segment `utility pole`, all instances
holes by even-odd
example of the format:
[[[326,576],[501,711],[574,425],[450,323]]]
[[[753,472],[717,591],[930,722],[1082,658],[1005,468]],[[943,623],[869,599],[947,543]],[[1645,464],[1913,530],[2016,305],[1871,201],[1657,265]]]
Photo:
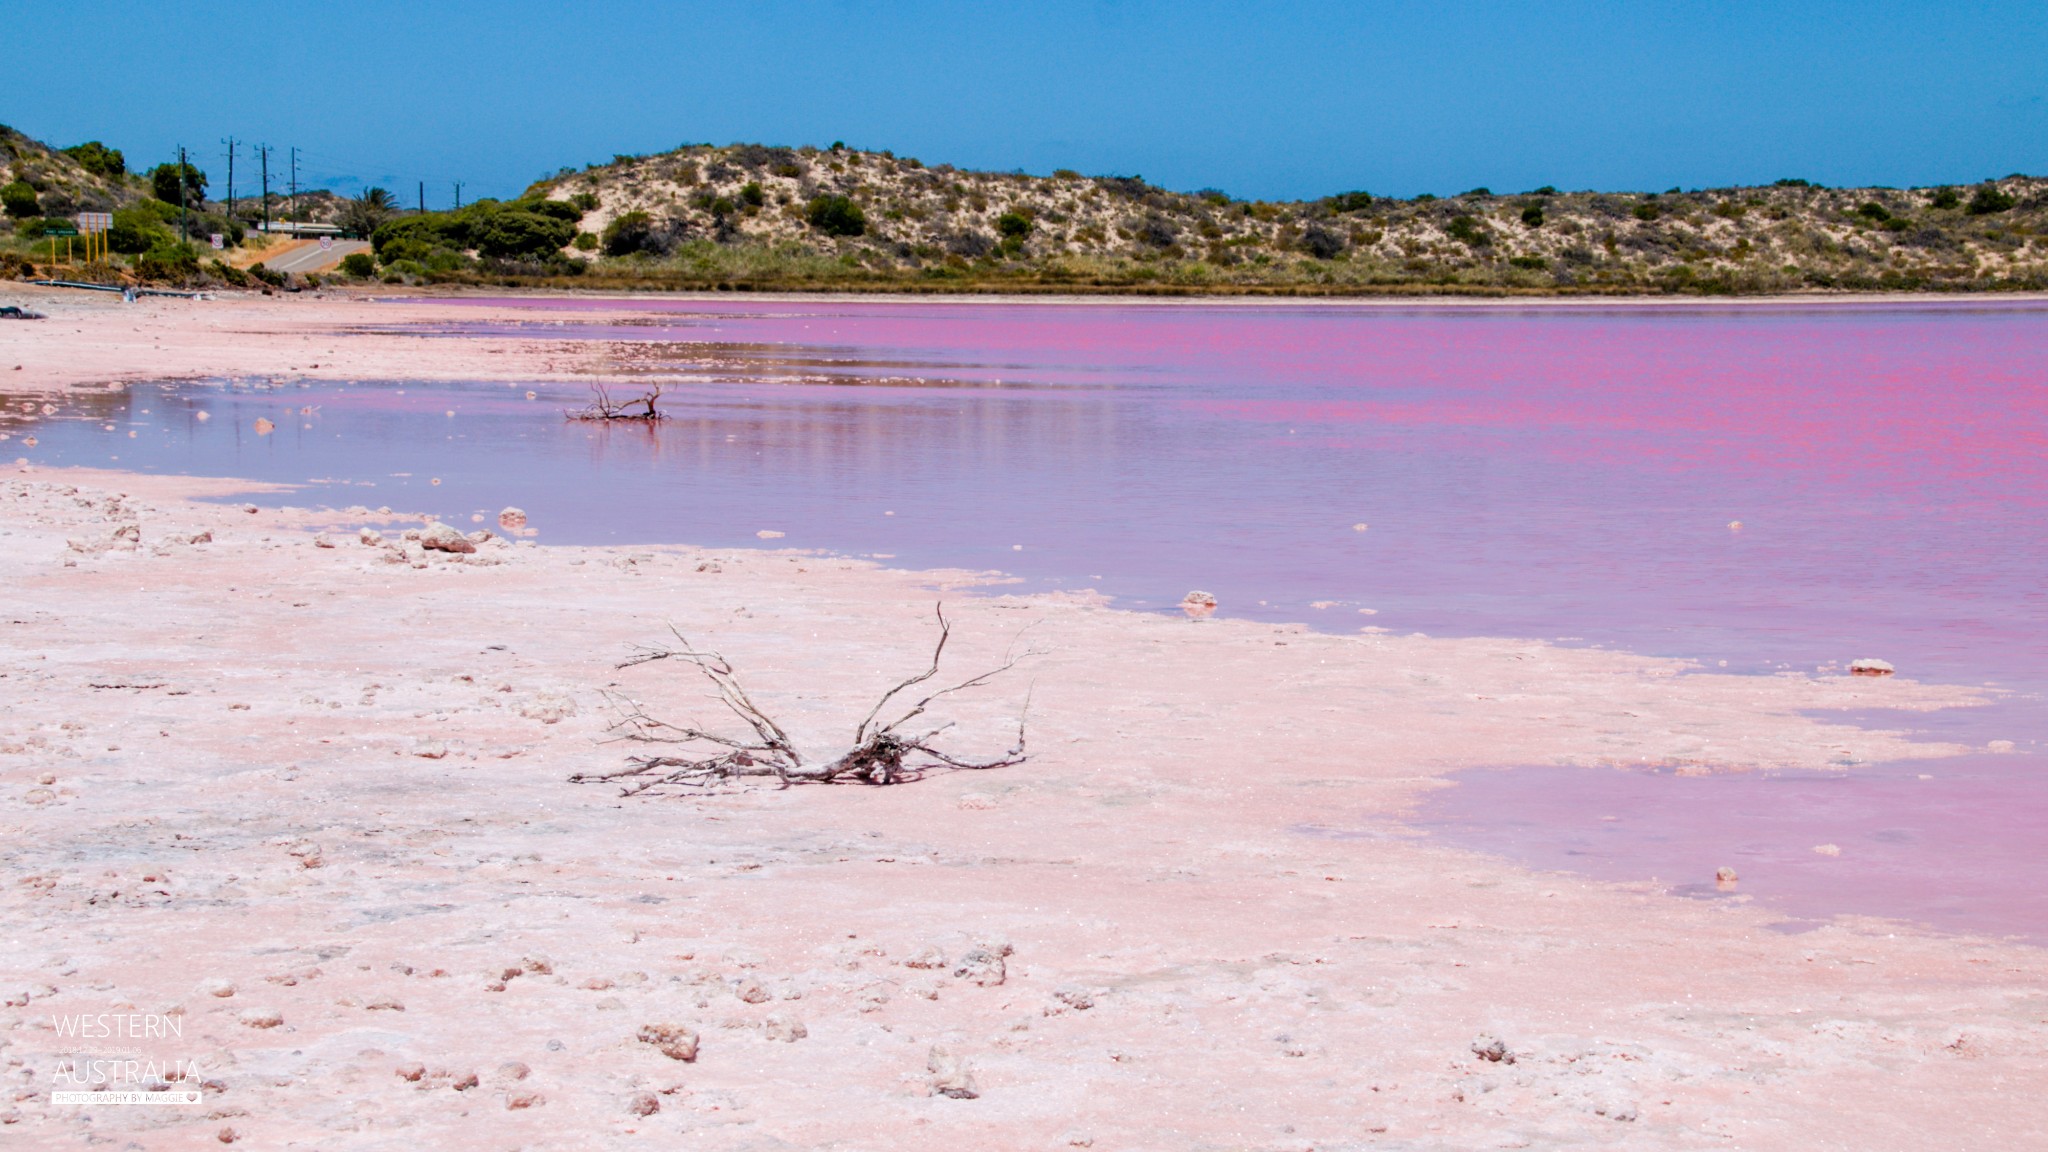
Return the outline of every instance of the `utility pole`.
[[[177,174],[180,214],[180,234],[182,242],[189,243],[189,229],[186,202],[188,198],[186,173],[188,169],[185,148],[181,145],[179,149],[179,161]]]
[[[421,215],[425,215],[424,198],[424,182],[420,181],[418,185],[419,211]]]
[[[228,150],[227,155],[228,164],[227,175],[227,217],[232,221],[234,217],[235,204],[234,181],[234,167],[237,142],[231,137],[225,141]]]
[[[295,220],[297,216],[296,193],[297,189],[296,172],[296,154],[297,150],[294,145],[290,150],[290,191],[289,214]]]
[[[453,181],[454,189],[454,205],[455,209],[459,210],[461,206],[461,194],[463,186],[463,181]]]
[[[269,200],[267,165],[268,156],[272,148],[266,144],[258,148],[259,156],[261,161],[262,183],[262,229],[266,235],[270,227]]]

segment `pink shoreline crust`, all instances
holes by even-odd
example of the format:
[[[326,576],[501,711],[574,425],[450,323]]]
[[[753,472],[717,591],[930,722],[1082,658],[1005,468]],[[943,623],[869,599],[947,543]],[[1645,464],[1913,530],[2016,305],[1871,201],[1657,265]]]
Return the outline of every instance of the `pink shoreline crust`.
[[[1522,640],[1314,634],[1301,626],[1121,613],[1084,594],[1001,595],[973,572],[906,572],[804,551],[542,547],[490,538],[465,555],[405,545],[410,519],[272,507],[310,494],[267,492],[256,512],[199,499],[253,491],[247,482],[9,466],[0,477],[0,923],[0,1040],[29,1077],[0,1106],[0,1143],[213,1148],[226,1127],[253,1147],[893,1147],[1828,1147],[2025,1146],[2048,1139],[2048,1026],[2040,950],[1846,916],[1794,937],[1768,930],[1778,914],[1742,897],[1693,902],[1450,849],[1400,822],[1450,773],[1486,764],[1671,765],[1714,771],[1957,755],[1968,749],[1828,721],[1829,712],[1970,708],[1989,694],[1894,677],[1728,676],[1657,659]],[[633,800],[564,778],[619,765],[603,692],[622,692],[675,719],[711,719],[699,686],[664,666],[614,667],[670,625],[724,652],[806,748],[842,741],[868,703],[928,654],[938,597],[956,619],[952,668],[992,664],[1025,626],[1040,657],[957,708],[962,751],[1005,746],[1030,688],[1030,762],[884,788],[817,787]],[[267,373],[481,379],[571,377],[600,350],[537,340],[485,356],[463,343],[343,331],[385,315],[356,301],[234,301],[74,307],[43,323],[90,329],[89,353],[60,357],[21,326],[0,330],[0,371],[51,389],[162,375]],[[202,1103],[183,1109],[56,1105],[63,1062],[114,1047],[196,1063]],[[118,1014],[178,1021],[179,1040],[67,1038],[58,1021]]]

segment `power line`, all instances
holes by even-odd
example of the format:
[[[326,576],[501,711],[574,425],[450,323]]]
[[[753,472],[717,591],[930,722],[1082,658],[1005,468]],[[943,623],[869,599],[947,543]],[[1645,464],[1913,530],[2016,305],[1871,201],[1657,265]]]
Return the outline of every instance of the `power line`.
[[[178,149],[179,160],[176,174],[180,209],[180,238],[182,243],[189,243],[189,228],[186,205],[187,199],[187,178],[188,166],[185,148],[181,144]]]
[[[264,144],[257,149],[262,163],[262,227],[264,232],[268,233],[270,225],[270,209],[267,166],[268,156],[272,150],[271,146]]]
[[[234,169],[237,142],[234,138],[230,137],[224,141],[227,147],[228,172],[227,181],[227,198],[228,216],[231,221],[234,217],[235,201]]]

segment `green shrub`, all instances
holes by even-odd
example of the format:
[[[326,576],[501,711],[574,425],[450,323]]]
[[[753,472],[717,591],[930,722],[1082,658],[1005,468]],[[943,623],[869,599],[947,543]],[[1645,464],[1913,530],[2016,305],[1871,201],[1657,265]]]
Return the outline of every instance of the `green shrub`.
[[[760,208],[765,202],[765,195],[761,185],[757,182],[750,181],[742,186],[739,191],[738,196],[741,203],[750,208]]]
[[[531,212],[548,217],[573,223],[579,222],[586,210],[572,200],[535,199],[518,201],[508,207]]]
[[[1447,233],[1452,237],[1475,249],[1490,246],[1492,242],[1491,236],[1470,216],[1459,216],[1452,219],[1446,229]]]
[[[1466,197],[1484,198],[1493,196],[1489,187],[1481,186],[1468,191],[1462,195]]]
[[[1334,211],[1340,213],[1360,212],[1371,208],[1375,199],[1368,191],[1349,191],[1329,197],[1323,202]]]
[[[0,277],[20,279],[32,279],[36,274],[35,265],[25,256],[14,252],[0,251]]]
[[[1524,208],[1520,217],[1525,226],[1534,229],[1541,228],[1545,222],[1545,216],[1544,209],[1539,205],[1531,205]]]
[[[164,163],[151,170],[150,177],[153,195],[159,200],[175,204],[180,201],[180,178],[181,166],[173,163]],[[182,164],[183,182],[183,200],[188,205],[196,205],[203,201],[208,182],[205,173],[189,163]]]
[[[580,251],[596,251],[599,247],[599,238],[597,234],[579,231],[572,243],[573,247]]]
[[[156,213],[140,204],[113,213],[106,239],[110,251],[132,255],[145,253],[153,249],[175,243],[175,235]]]
[[[126,173],[125,159],[121,150],[109,148],[99,141],[89,141],[61,150],[89,173],[102,178],[118,177]]]
[[[135,263],[135,271],[140,278],[149,281],[182,282],[196,275],[199,269],[197,254],[190,245],[173,242],[154,247],[139,256]]]
[[[247,273],[220,260],[216,259],[209,262],[207,269],[212,275],[234,287],[247,287],[251,279]]]
[[[1031,232],[1033,225],[1031,217],[1020,211],[1012,210],[1000,215],[996,221],[997,230],[1002,236],[1021,240]]]
[[[1891,213],[1882,205],[1874,201],[1868,201],[1859,206],[1854,212],[1858,215],[1864,217],[1874,222],[1882,222],[1890,219]]]
[[[1342,237],[1320,225],[1312,224],[1304,231],[1301,242],[1302,246],[1310,255],[1319,260],[1332,260],[1344,250],[1346,243]]]
[[[1784,188],[1805,188],[1818,187],[1807,180],[1798,178],[1781,178],[1773,182],[1773,187]]]
[[[446,250],[438,248],[429,240],[407,235],[395,238],[375,248],[378,259],[387,265],[402,261],[423,262],[436,252]]]
[[[844,195],[822,195],[811,200],[806,209],[806,218],[810,226],[827,235],[848,237],[862,235],[867,229],[866,215],[859,205]]]
[[[2014,207],[2017,202],[2015,197],[2001,190],[1994,184],[1987,183],[1978,188],[1967,206],[1967,213],[1974,216],[2001,213]]]
[[[135,202],[134,207],[150,214],[160,223],[167,225],[174,225],[181,219],[181,212],[178,205],[154,198],[145,198]]]
[[[1557,194],[1557,190],[1554,186],[1546,185],[1533,190],[1530,194],[1538,196],[1551,196]]]
[[[16,180],[0,188],[0,206],[8,216],[17,219],[40,216],[41,210],[37,194],[32,186],[22,180]]]
[[[1904,232],[1910,230],[1913,226],[1912,221],[1904,217],[1892,216],[1885,221],[1883,225],[1885,230],[1893,232]]]
[[[1527,255],[1513,256],[1508,261],[1510,265],[1522,269],[1540,271],[1548,268],[1547,260],[1539,256]]]
[[[472,226],[470,238],[473,246],[481,256],[492,258],[534,257],[557,251],[569,243],[576,232],[575,223],[532,212],[508,209],[491,212]]]
[[[255,279],[273,287],[280,287],[284,285],[287,279],[286,274],[270,269],[261,261],[247,269],[248,274]]]
[[[1654,221],[1660,218],[1662,214],[1662,206],[1656,203],[1648,201],[1635,205],[1632,210],[1632,215],[1637,219],[1647,222]]]
[[[616,257],[628,255],[650,249],[653,232],[652,218],[645,211],[631,211],[612,219],[604,231],[602,241],[603,250],[607,255]]]
[[[343,274],[357,278],[369,278],[376,272],[376,260],[367,252],[353,252],[343,257],[339,264],[339,269]]]
[[[1934,192],[1930,200],[1930,206],[1937,209],[1949,210],[1957,208],[1961,203],[1961,197],[1954,188],[1943,187]]]
[[[599,198],[592,192],[582,192],[573,195],[569,198],[569,202],[585,213],[595,210],[599,205]]]
[[[439,246],[454,246],[449,241],[442,221],[435,214],[396,218],[386,222],[375,229],[370,238],[378,257],[387,264],[402,259],[418,259]]]

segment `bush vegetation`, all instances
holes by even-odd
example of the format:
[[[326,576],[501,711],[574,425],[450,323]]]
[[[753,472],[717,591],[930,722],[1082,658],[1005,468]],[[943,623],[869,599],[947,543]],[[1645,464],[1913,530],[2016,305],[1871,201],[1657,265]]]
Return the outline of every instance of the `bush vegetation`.
[[[409,260],[429,270],[451,271],[466,264],[470,252],[487,259],[559,263],[565,260],[560,251],[574,239],[583,210],[570,202],[536,197],[506,202],[486,199],[453,211],[416,214],[394,218],[375,228],[370,237],[380,262],[390,265]]]
[[[173,241],[152,247],[140,255],[134,265],[137,276],[145,281],[182,282],[195,276],[199,270],[197,251],[190,245]]]
[[[1454,198],[1387,199],[1356,191],[1312,201],[1239,201],[1213,190],[1174,192],[1132,177],[1034,176],[919,166],[878,153],[694,145],[669,153],[547,177],[514,201],[478,203],[459,212],[397,215],[374,229],[378,275],[407,283],[568,284],[574,276],[595,287],[1194,292],[1771,292],[1912,286],[1941,288],[2048,286],[2048,184],[2019,177],[1996,182],[1974,220],[1964,213],[1984,188],[1830,191],[1799,180],[1772,186],[1642,194],[1559,193],[1552,186],[1505,198],[1478,188]],[[603,229],[580,221],[605,210]]]
[[[1334,259],[1344,251],[1346,243],[1342,236],[1318,224],[1312,224],[1304,231],[1301,242],[1303,249],[1316,259],[1326,261]]]
[[[867,220],[864,210],[846,195],[820,195],[811,200],[806,209],[806,219],[811,227],[829,236],[850,237],[860,236],[867,231]]]
[[[2016,204],[2016,198],[2000,189],[1996,184],[1986,183],[1978,188],[1967,205],[1967,214],[1974,216],[1996,214],[2011,210]]]
[[[1446,227],[1447,234],[1472,248],[1483,248],[1492,245],[1492,236],[1470,216],[1461,215],[1453,218]]]
[[[22,180],[16,180],[0,188],[0,205],[8,217],[19,219],[41,216],[40,200],[34,187]]]
[[[99,141],[90,141],[61,150],[75,161],[87,172],[103,179],[119,178],[126,173],[125,159],[121,150],[109,148]]]

